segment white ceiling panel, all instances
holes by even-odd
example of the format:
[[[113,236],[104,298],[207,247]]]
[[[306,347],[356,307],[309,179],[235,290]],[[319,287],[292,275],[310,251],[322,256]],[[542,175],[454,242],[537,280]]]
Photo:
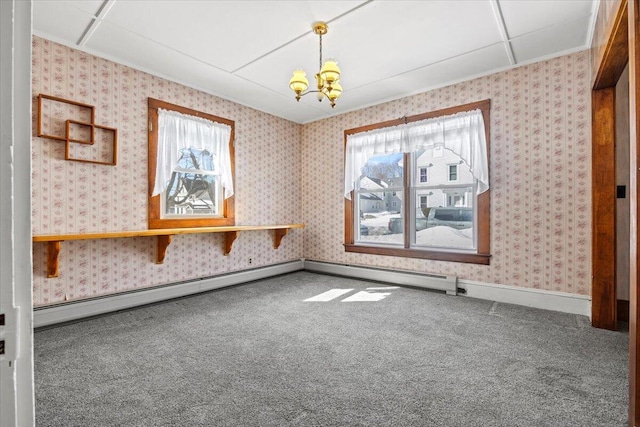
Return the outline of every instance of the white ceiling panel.
[[[328,34],[323,37],[323,56],[325,60],[331,57],[336,59],[343,73],[341,83],[345,91],[395,76],[404,72],[500,41],[500,35],[489,3],[475,1],[465,2],[465,7],[471,8],[469,16],[487,23],[474,29],[472,38],[463,30],[472,24],[463,19],[443,1],[428,2],[380,2],[369,5],[357,14],[348,15],[330,24]],[[318,35],[308,34],[303,37],[242,69],[237,74],[247,79],[260,82],[283,94],[291,93],[288,82],[293,69],[304,68],[311,85],[315,73],[319,69]],[[413,36],[409,38],[399,38],[394,36],[399,29],[385,25],[389,20],[396,22],[402,21],[402,31]],[[351,77],[357,75],[357,81]]]
[[[75,7],[69,2],[35,1],[33,7],[33,26],[35,34],[57,41],[65,41],[71,44],[75,44],[80,38],[93,19],[93,15]]]
[[[34,4],[34,34],[119,62],[296,122],[305,123],[426,90],[566,53],[589,48],[587,37],[593,29],[594,0],[540,0],[320,1],[309,0],[283,1],[105,0],[64,1],[36,0]],[[304,68],[313,87],[313,74],[318,71],[318,36],[311,32],[312,23],[319,20],[328,21],[330,31],[323,38],[323,59],[336,58],[342,71],[343,94],[333,110],[327,101],[318,104],[314,94],[303,97],[298,104],[288,84],[293,69]],[[516,64],[509,63],[506,46],[511,46]],[[77,44],[89,26],[85,45]],[[502,13],[493,13],[496,4]]]
[[[96,16],[104,4],[104,0],[86,0],[78,1],[80,0],[64,1],[58,1],[57,2],[66,4],[72,7],[79,9],[92,15]],[[34,0],[37,2],[45,2],[47,1],[51,2],[51,0]]]
[[[286,99],[270,90],[246,80],[235,78],[225,71],[210,67],[197,60],[106,22],[101,22],[100,27],[103,31],[98,32],[88,41],[87,46],[90,50],[102,52],[108,58],[118,55],[120,62],[136,68],[225,98],[259,110],[283,117],[294,114],[296,109],[300,110],[300,117],[315,116],[320,112],[314,108],[295,105],[295,100],[292,96]],[[113,47],[123,45],[128,47],[125,56]],[[156,58],[164,58],[164,62],[159,64]],[[273,106],[274,99],[281,99]]]
[[[395,99],[406,96],[449,85],[455,82],[466,80],[470,75],[475,77],[488,74],[495,70],[509,68],[509,59],[502,44],[496,44],[485,48],[453,58],[398,76],[345,92],[344,99],[340,98],[340,107],[348,110],[360,108],[361,105],[373,105],[378,103],[377,98],[382,96],[387,100]]]
[[[460,2],[459,7],[464,8],[467,13],[460,13],[459,8],[452,8],[449,1],[417,2],[374,2],[361,9],[359,13],[347,15],[333,23],[326,38],[325,50],[336,58],[346,75],[358,75],[358,81],[351,84],[351,88],[394,76],[413,69],[489,45],[501,40],[497,25],[489,2],[469,1]],[[390,25],[391,21],[398,25]]]
[[[105,20],[210,64],[228,71],[232,71],[255,59],[310,31],[310,23],[319,20],[329,20],[357,6],[361,1],[278,2],[256,1],[209,1],[154,1],[152,8],[149,1],[117,1],[106,16]],[[153,14],[153,19],[140,19],[140,16]]]
[[[586,16],[563,24],[554,26],[519,37],[511,41],[512,48],[517,62],[527,62],[539,58],[556,54],[562,52],[574,50],[576,46],[584,45],[587,38],[587,34],[589,21],[590,17]]]
[[[510,38],[517,37],[539,29],[573,20],[574,19],[591,15],[592,9],[593,1],[587,0],[499,0],[499,4],[505,21],[507,32]]]

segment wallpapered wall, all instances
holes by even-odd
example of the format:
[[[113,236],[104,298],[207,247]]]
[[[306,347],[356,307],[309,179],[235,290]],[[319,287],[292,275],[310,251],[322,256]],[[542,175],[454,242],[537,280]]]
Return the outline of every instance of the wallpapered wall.
[[[222,235],[196,235],[174,236],[163,265],[154,264],[154,238],[71,241],[62,243],[59,278],[45,278],[46,244],[34,243],[34,302],[36,306],[208,276],[302,258],[314,260],[458,275],[461,279],[582,294],[590,293],[591,248],[590,67],[589,52],[583,52],[511,70],[323,120],[302,126],[34,36],[33,45],[33,234],[44,234],[147,229],[147,96],[234,120],[236,124],[236,223],[244,224],[306,223],[306,229],[291,230],[278,250],[272,250],[272,236],[268,231],[241,232],[229,257],[222,256]],[[480,100],[491,98],[491,266],[486,266],[348,253],[343,250],[343,130]],[[118,165],[114,167],[64,161],[64,143],[35,137],[36,120],[35,98],[42,93],[96,105],[96,123],[119,128]]]
[[[301,223],[301,126],[237,104],[34,36],[33,43],[33,119],[32,162],[33,234],[44,234],[137,230],[147,229],[147,98],[151,97],[234,120],[236,133],[236,224],[243,225]],[[154,237],[63,242],[60,258],[60,277],[46,279],[46,243],[34,243],[34,306],[203,277],[297,259],[303,256],[302,229],[293,229],[283,240],[279,249],[273,250],[273,239],[270,231],[241,232],[229,256],[223,256],[223,237],[219,234],[189,235],[174,236],[163,265],[154,264]],[[119,143],[117,167],[64,161],[64,142],[36,137],[36,100],[39,93],[66,98],[96,106],[96,123],[118,129]]]
[[[337,263],[362,265],[457,275],[461,279],[581,294],[590,294],[591,246],[591,160],[590,53],[585,51],[435,90],[305,125],[302,134],[304,195],[303,216],[307,227],[304,233],[304,253],[306,258]],[[343,130],[481,100],[491,98],[490,176],[491,180],[491,266],[485,266],[350,253],[344,253],[343,220],[344,202],[343,195]]]

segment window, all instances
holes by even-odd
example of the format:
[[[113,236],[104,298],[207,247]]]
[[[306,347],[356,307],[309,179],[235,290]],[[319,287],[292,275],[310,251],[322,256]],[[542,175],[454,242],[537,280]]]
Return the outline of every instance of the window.
[[[427,181],[427,167],[422,167],[418,170],[420,171],[419,182],[422,183],[426,183]]]
[[[394,122],[388,122],[345,131],[345,251],[352,252],[485,264],[489,264],[489,212],[490,196],[488,175],[489,119],[490,100],[414,116]],[[394,209],[369,213],[364,217],[352,214],[364,204],[371,189],[370,182],[376,182],[390,195],[382,196]],[[367,234],[353,232],[363,227],[367,228]],[[399,146],[403,152],[397,152]]]
[[[149,228],[172,228],[234,225],[233,181],[234,161],[233,139],[234,129],[234,122],[226,119],[149,98],[149,217]]]
[[[454,182],[458,181],[458,164],[451,164],[449,165],[448,166],[448,181],[450,182]]]

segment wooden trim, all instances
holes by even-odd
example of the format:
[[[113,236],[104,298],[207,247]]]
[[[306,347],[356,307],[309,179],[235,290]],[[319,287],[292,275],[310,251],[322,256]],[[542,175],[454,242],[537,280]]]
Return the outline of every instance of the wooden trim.
[[[621,0],[613,19],[610,20],[607,27],[607,34],[609,34],[607,41],[596,54],[599,58],[598,67],[593,78],[593,89],[602,89],[615,86],[626,66],[629,56],[628,30],[629,26],[627,0]]]
[[[640,320],[638,309],[639,301],[638,285],[639,281],[640,231],[639,223],[640,201],[638,194],[638,188],[640,161],[640,110],[637,103],[640,98],[640,0],[629,0],[628,7],[629,79],[630,137],[630,186],[629,196],[630,202],[630,279],[629,283],[630,293],[629,322],[629,426],[640,426],[640,331],[638,327]]]
[[[286,229],[275,229],[274,232],[274,249],[278,249],[284,236],[288,233],[288,229],[284,228]]]
[[[148,227],[154,229],[192,227],[231,226],[235,224],[235,196],[223,200],[223,216],[219,218],[200,218],[166,219],[161,218],[161,208],[160,195],[151,196],[155,182],[155,173],[157,164],[158,122],[158,109],[160,108],[204,118],[208,120],[229,125],[231,129],[229,145],[233,182],[235,183],[235,152],[234,148],[235,132],[235,122],[231,120],[173,104],[152,98],[148,98],[148,185]]]
[[[167,249],[172,240],[172,235],[158,235],[156,238],[156,264],[163,264],[166,254]]]
[[[616,196],[615,150],[615,86],[609,88],[592,91],[592,223],[593,230],[592,239],[592,323],[595,327],[613,330],[617,330],[616,301]]]
[[[155,250],[156,254],[156,264],[163,264],[167,249],[171,242],[173,235],[182,234],[225,233],[224,255],[231,253],[232,245],[240,231],[273,230],[275,238],[274,249],[278,249],[282,239],[287,233],[289,229],[304,228],[304,224],[288,224],[284,225],[231,226],[163,229],[155,229],[131,231],[75,234],[33,235],[32,242],[47,242],[47,278],[58,277],[59,273],[59,256],[62,242],[72,240],[87,240],[156,236]]]
[[[490,256],[490,228],[490,210],[491,190],[489,189],[478,196],[476,200],[478,216],[477,221],[477,254],[488,254],[483,256]],[[490,104],[485,107],[481,108],[483,116],[485,128],[485,134],[487,154],[487,159],[489,163],[489,170],[491,170],[491,159],[490,155],[491,151],[490,127]]]
[[[56,241],[48,241],[47,248],[47,278],[58,277],[59,273],[59,255],[61,247],[61,241],[54,240]]]
[[[411,258],[427,259],[434,260],[489,265],[490,261],[491,255],[487,254],[462,253],[412,249],[374,246],[368,246],[357,244],[344,244],[346,252],[393,256]]]
[[[224,251],[224,255],[227,256],[230,254],[232,248],[233,242],[237,239],[239,232],[234,230],[235,231],[231,231],[225,232],[225,240]]]
[[[490,265],[490,190],[487,191],[478,196],[476,201],[478,214],[477,227],[477,250],[476,254],[416,249],[410,249],[409,221],[404,221],[404,248],[398,248],[374,246],[360,243],[355,244],[354,211],[356,193],[352,191],[350,200],[345,198],[344,211],[345,251],[349,252],[436,260]],[[346,130],[344,132],[344,151],[346,160],[346,147],[348,135],[354,134],[387,127],[478,109],[482,111],[484,121],[488,160],[490,163],[490,99],[484,100],[416,115]],[[410,210],[411,203],[410,190],[410,174],[405,166],[404,181],[405,190],[403,203],[406,215]],[[404,158],[404,164],[409,165],[409,155],[405,153]]]
[[[354,204],[353,200],[355,196],[355,192],[353,190],[351,193],[351,199],[345,199],[344,208],[344,218],[345,244],[353,244],[355,240],[354,233],[354,216],[353,218],[354,210]]]
[[[479,109],[483,111],[483,115],[490,110],[490,99],[486,99],[484,100],[470,103],[458,106],[451,107],[401,118],[350,129],[344,131],[345,139],[345,143],[347,135],[355,134],[387,127],[395,126],[412,122],[424,120],[431,118],[450,115],[463,112]]]
[[[617,300],[617,320],[620,322],[628,322],[629,320],[629,310],[630,304],[628,300]]]
[[[61,234],[35,235],[31,238],[33,242],[65,241],[74,240],[85,240],[106,239],[136,237],[167,235],[192,234],[217,233],[222,233],[230,231],[243,231],[266,230],[304,228],[304,224],[286,224],[284,225],[242,225],[218,227],[202,227],[186,228],[164,229],[154,229],[130,231],[93,233]]]

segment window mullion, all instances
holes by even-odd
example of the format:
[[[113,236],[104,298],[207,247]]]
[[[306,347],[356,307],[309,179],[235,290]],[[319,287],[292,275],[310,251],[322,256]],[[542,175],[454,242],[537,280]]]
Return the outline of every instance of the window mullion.
[[[410,162],[410,153],[403,153],[404,174],[403,178],[404,186],[403,193],[404,195],[403,202],[404,220],[403,218],[404,230],[404,248],[410,248],[411,235],[410,234],[412,218],[411,217],[411,196],[410,192],[412,175],[412,166]]]

